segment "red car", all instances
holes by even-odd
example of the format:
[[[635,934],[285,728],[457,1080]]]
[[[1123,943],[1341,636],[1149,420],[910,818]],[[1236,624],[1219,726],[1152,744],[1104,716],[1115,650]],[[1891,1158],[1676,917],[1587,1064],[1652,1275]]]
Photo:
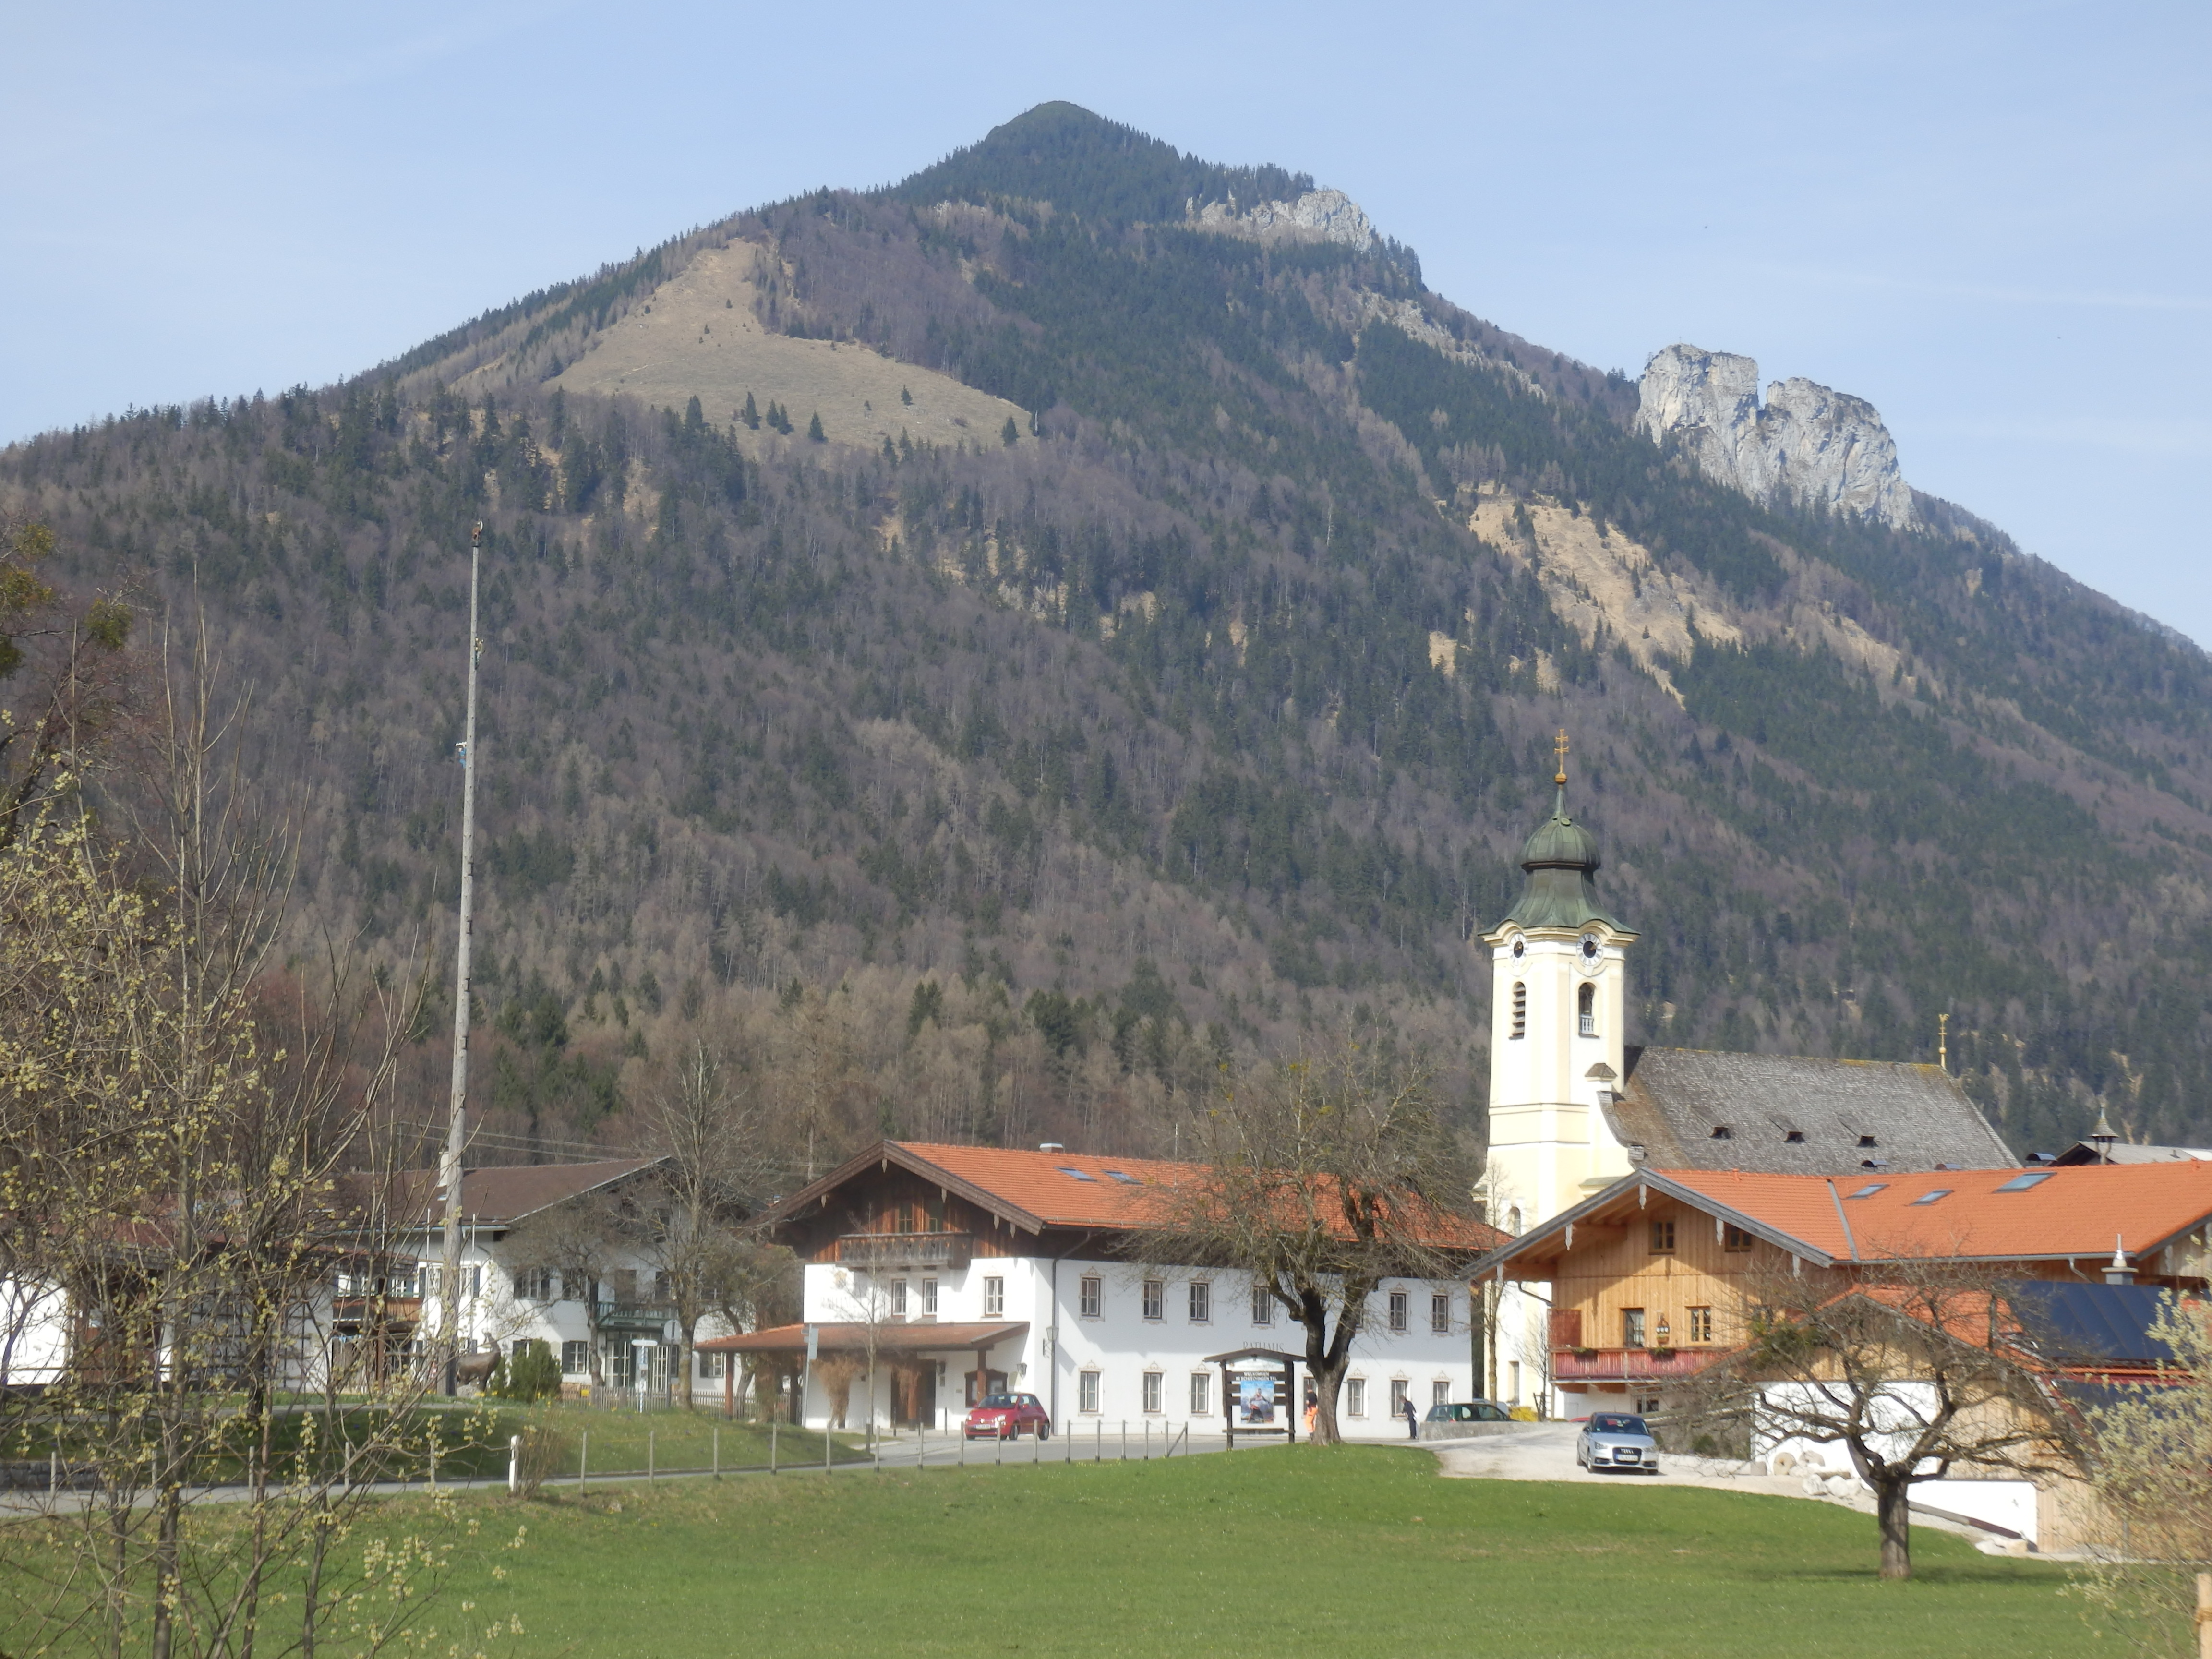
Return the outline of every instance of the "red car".
[[[1033,1432],[1040,1441],[1050,1438],[1051,1418],[1036,1395],[1030,1394],[1000,1393],[987,1395],[966,1414],[963,1434],[970,1438],[983,1435],[1002,1439],[1018,1437],[1024,1431]]]

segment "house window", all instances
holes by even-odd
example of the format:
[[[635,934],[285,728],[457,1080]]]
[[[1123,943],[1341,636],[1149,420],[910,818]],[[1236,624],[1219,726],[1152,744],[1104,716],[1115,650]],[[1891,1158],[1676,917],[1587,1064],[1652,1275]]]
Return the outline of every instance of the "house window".
[[[1141,1305],[1142,1317],[1149,1322],[1164,1320],[1164,1281],[1149,1279],[1143,1281],[1141,1286]]]
[[[1725,1252],[1743,1253],[1751,1251],[1754,1243],[1753,1237],[1748,1231],[1733,1224],[1723,1224],[1723,1246]]]
[[[1146,1371],[1142,1376],[1142,1410],[1148,1414],[1156,1414],[1163,1412],[1164,1375],[1156,1371]]]
[[[1211,1374],[1206,1372],[1194,1372],[1189,1376],[1189,1413],[1195,1417],[1203,1417],[1210,1413],[1211,1388]]]
[[[1409,1295],[1402,1291],[1392,1291],[1388,1295],[1388,1321],[1389,1330],[1397,1333],[1407,1332],[1409,1323]]]
[[[1598,1036],[1595,1003],[1595,986],[1585,984],[1579,988],[1577,997],[1578,1033],[1584,1037]]]
[[[920,1290],[921,1314],[923,1318],[934,1319],[938,1313],[938,1281],[933,1279],[926,1279],[921,1282]]]
[[[723,1377],[729,1356],[721,1352],[701,1352],[696,1354],[698,1376],[702,1380],[718,1381]]]
[[[1087,1370],[1079,1374],[1079,1408],[1082,1413],[1094,1414],[1100,1411],[1100,1372]]]
[[[1449,1404],[1450,1384],[1448,1380],[1437,1380],[1431,1383],[1431,1407]]]
[[[908,1282],[902,1279],[890,1280],[889,1287],[890,1313],[892,1317],[904,1318],[908,1312]]]
[[[1516,1040],[1523,1038],[1526,1033],[1527,994],[1525,982],[1516,982],[1512,987],[1510,1039]]]
[[[1645,1310],[1639,1307],[1622,1310],[1623,1346],[1626,1348],[1639,1349],[1645,1346]]]
[[[1390,1414],[1393,1419],[1401,1418],[1405,1413],[1409,1396],[1409,1382],[1404,1378],[1394,1378],[1390,1384]]]
[[[1676,1248],[1676,1224],[1673,1219],[1652,1220],[1649,1224],[1650,1253],[1654,1255],[1673,1255]]]
[[[1346,1378],[1345,1384],[1345,1413],[1347,1417],[1357,1419],[1364,1417],[1366,1404],[1366,1381],[1360,1377]]]
[[[1188,1288],[1188,1319],[1192,1323],[1206,1323],[1210,1322],[1211,1303],[1211,1287],[1209,1280],[1192,1280]]]
[[[1451,1297],[1447,1293],[1432,1293],[1431,1298],[1430,1325],[1432,1334],[1449,1334],[1451,1323]]]
[[[550,1270],[541,1268],[528,1268],[518,1272],[514,1277],[515,1295],[519,1299],[547,1302],[556,1299],[556,1277]]]
[[[1713,1341],[1713,1310],[1708,1307],[1692,1307],[1687,1310],[1688,1328],[1688,1341],[1696,1344],[1708,1344]]]
[[[1255,1283],[1251,1288],[1251,1323],[1259,1326],[1272,1325],[1274,1316],[1274,1299],[1268,1287],[1265,1284]]]
[[[590,1346],[587,1340],[563,1340],[562,1346],[562,1371],[566,1376],[580,1376],[588,1374],[590,1368]]]
[[[1003,1317],[1005,1304],[1005,1279],[1000,1276],[988,1276],[983,1279],[983,1312],[987,1318]]]
[[[1103,1281],[1097,1275],[1086,1275],[1079,1280],[1079,1308],[1080,1316],[1088,1319],[1100,1319],[1103,1310]]]

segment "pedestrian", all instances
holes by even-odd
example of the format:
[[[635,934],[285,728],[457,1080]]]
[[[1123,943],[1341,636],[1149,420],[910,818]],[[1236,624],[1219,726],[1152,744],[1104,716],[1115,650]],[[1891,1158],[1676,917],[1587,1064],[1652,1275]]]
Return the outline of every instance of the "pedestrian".
[[[1407,1425],[1409,1440],[1417,1439],[1419,1435],[1419,1418],[1417,1409],[1409,1395],[1403,1401],[1403,1412]]]
[[[1310,1439],[1316,1431],[1318,1412],[1318,1400],[1316,1392],[1309,1389],[1304,1396],[1304,1418],[1306,1432]]]

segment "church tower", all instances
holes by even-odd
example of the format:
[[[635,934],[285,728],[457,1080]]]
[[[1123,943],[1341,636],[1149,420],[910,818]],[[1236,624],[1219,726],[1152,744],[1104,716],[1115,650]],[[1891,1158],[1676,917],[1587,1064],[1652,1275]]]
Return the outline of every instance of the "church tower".
[[[1609,1127],[1601,1097],[1619,1091],[1625,1073],[1626,951],[1638,938],[1601,907],[1592,882],[1601,864],[1597,839],[1567,812],[1566,734],[1560,733],[1554,813],[1528,838],[1521,863],[1528,878],[1518,902],[1484,939],[1493,956],[1493,1010],[1488,1128],[1492,1220],[1524,1229],[1558,1214],[1630,1170],[1626,1152]]]

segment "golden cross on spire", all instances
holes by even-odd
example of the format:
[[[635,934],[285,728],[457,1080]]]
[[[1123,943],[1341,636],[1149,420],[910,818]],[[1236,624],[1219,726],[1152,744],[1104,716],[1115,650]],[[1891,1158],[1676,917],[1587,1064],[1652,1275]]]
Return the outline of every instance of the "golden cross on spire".
[[[1558,733],[1554,744],[1558,764],[1558,769],[1555,778],[1555,784],[1564,786],[1566,782],[1565,762],[1570,748],[1567,734],[1563,728]]]

